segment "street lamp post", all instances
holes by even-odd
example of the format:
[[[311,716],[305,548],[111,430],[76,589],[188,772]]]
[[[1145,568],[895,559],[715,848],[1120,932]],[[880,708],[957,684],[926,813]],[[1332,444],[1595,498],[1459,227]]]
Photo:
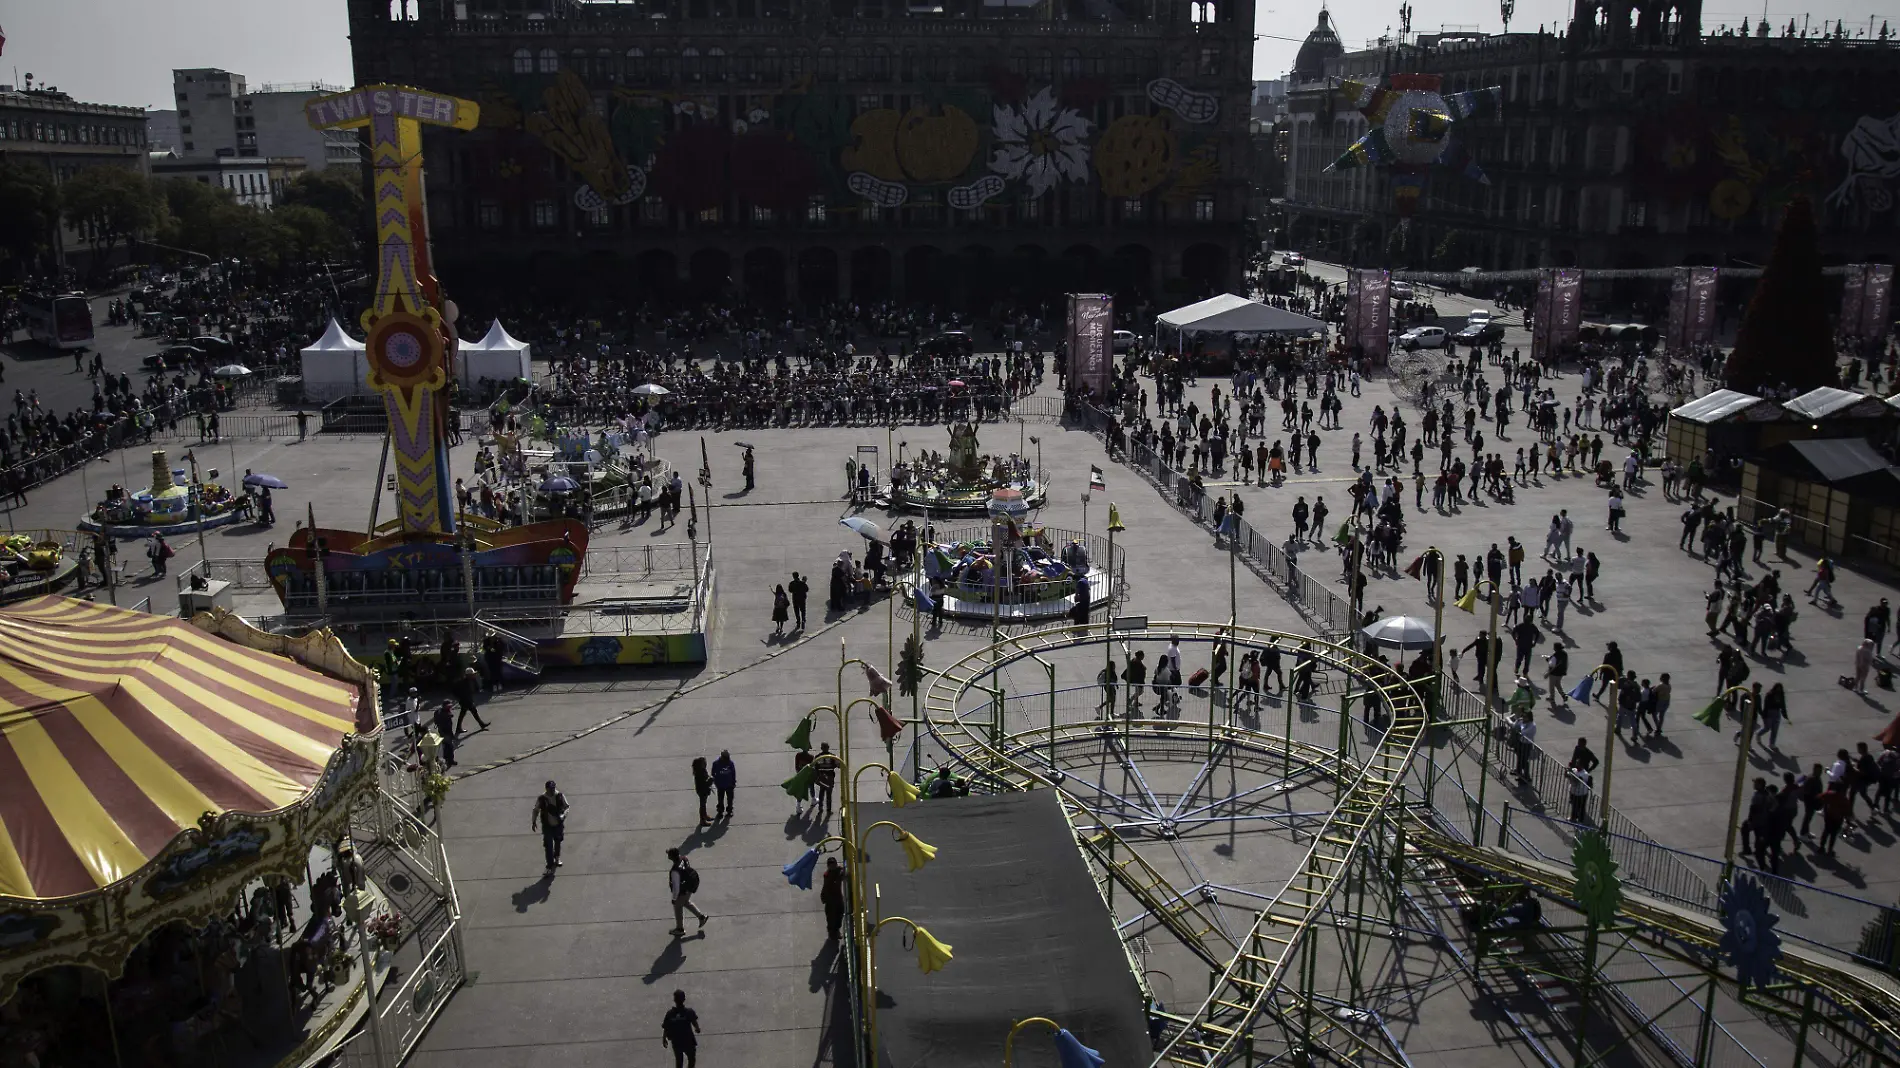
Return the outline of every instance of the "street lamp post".
[[[1499,591],[1496,581],[1480,579],[1478,585],[1488,587],[1489,623],[1486,646],[1480,652],[1485,681],[1482,752],[1477,801],[1477,819],[1473,829],[1474,840],[1482,841],[1486,790],[1490,774],[1489,766],[1495,714],[1496,678],[1500,650],[1497,632],[1499,617]]]
[[[1761,684],[1757,681],[1742,701],[1744,706],[1743,723],[1737,746],[1738,750],[1725,838],[1723,871],[1720,886],[1726,886],[1733,877],[1735,865],[1735,846],[1748,760],[1756,727],[1761,694]],[[1743,688],[1735,685],[1717,696],[1717,701]]]

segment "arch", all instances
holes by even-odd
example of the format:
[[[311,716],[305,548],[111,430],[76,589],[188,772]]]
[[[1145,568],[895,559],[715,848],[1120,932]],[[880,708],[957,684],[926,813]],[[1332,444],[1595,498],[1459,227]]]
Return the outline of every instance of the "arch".
[[[690,259],[687,283],[692,299],[707,300],[718,298],[730,290],[732,282],[732,258],[724,249],[706,248],[694,253]]]
[[[802,305],[810,308],[838,299],[839,261],[836,251],[828,247],[814,246],[800,252],[797,259],[797,298]]]
[[[943,302],[946,285],[949,280],[945,257],[941,249],[931,245],[918,245],[907,250],[904,255],[904,299],[932,304]]]
[[[1207,243],[1189,245],[1182,254],[1181,277],[1188,282],[1196,296],[1203,298],[1217,294],[1226,286],[1228,266],[1227,251],[1223,247]]]
[[[1104,268],[1109,279],[1105,288],[1114,293],[1118,300],[1134,302],[1146,297],[1151,289],[1153,273],[1153,254],[1146,245],[1132,244],[1116,248]]]
[[[750,303],[769,306],[782,304],[785,299],[786,264],[784,254],[776,248],[762,247],[750,250],[744,255],[742,273],[743,294]]]
[[[672,253],[661,249],[649,249],[642,252],[636,257],[634,271],[642,295],[661,298],[670,297],[678,287],[677,259]]]
[[[1099,290],[1102,276],[1100,251],[1091,245],[1078,244],[1067,247],[1061,254],[1059,270],[1055,272],[1059,290],[1067,292],[1094,292]]]
[[[892,293],[891,277],[892,269],[892,256],[888,249],[881,246],[866,246],[852,252],[850,263],[850,284],[853,298],[862,301],[874,301],[888,299]]]
[[[538,51],[537,58],[536,72],[543,74],[552,74],[559,72],[559,54],[553,47],[543,47]]]
[[[534,61],[532,52],[525,47],[516,49],[513,54],[512,70],[516,74],[523,74],[532,73],[534,69]]]

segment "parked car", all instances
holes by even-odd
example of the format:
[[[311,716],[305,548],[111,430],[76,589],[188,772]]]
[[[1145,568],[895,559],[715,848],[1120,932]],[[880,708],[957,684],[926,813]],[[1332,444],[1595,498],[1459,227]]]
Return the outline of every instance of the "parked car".
[[[1305,256],[1298,252],[1288,251],[1283,254],[1282,261],[1286,266],[1293,267],[1302,267],[1306,265],[1307,261]]]
[[[1485,309],[1476,309],[1467,314],[1467,325],[1488,325],[1492,319],[1492,312]]]
[[[144,357],[142,364],[147,371],[158,372],[191,366],[195,360],[204,355],[204,350],[190,345],[177,344],[168,346],[157,353]]]
[[[1443,348],[1447,342],[1448,334],[1443,328],[1435,326],[1420,326],[1406,331],[1399,337],[1399,344],[1408,351],[1423,348]]]
[[[1137,338],[1132,332],[1125,330],[1114,330],[1112,336],[1112,351],[1117,354],[1127,352],[1134,344]]]
[[[1474,321],[1470,322],[1453,336],[1453,341],[1460,345],[1472,345],[1487,344],[1503,339],[1503,329],[1500,325],[1487,321]]]
[[[1412,284],[1401,281],[1391,282],[1389,293],[1392,300],[1409,300],[1413,298],[1414,292]]]

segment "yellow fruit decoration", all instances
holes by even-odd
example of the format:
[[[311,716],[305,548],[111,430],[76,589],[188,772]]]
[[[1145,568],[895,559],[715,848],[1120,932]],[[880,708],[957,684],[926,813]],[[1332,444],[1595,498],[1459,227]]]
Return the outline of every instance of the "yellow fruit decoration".
[[[864,172],[887,182],[902,182],[906,178],[897,158],[896,136],[901,116],[896,110],[880,108],[864,112],[853,121],[850,128],[855,142],[840,153],[840,165],[845,172]]]
[[[979,133],[974,120],[963,110],[953,105],[943,105],[940,115],[932,115],[927,107],[914,107],[905,113],[897,128],[895,141],[897,158],[905,174],[912,180],[922,182],[946,182],[960,177],[967,168],[978,147]]]
[[[1166,119],[1160,116],[1126,115],[1109,124],[1099,138],[1094,150],[1093,165],[1101,181],[1102,192],[1109,196],[1130,198],[1144,195],[1159,186],[1171,169],[1176,152],[1175,139]]]

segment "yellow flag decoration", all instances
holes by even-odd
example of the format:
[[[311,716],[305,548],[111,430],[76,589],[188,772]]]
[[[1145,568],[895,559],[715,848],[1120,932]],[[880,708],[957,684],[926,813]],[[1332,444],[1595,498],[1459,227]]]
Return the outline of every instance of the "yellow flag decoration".
[[[1477,596],[1477,591],[1475,586],[1454,602],[1456,607],[1468,613],[1474,613]]]
[[[899,774],[893,772],[888,775],[889,794],[893,804],[897,807],[901,808],[920,799],[920,792]]]
[[[921,926],[915,926],[914,930],[920,970],[926,974],[941,970],[947,962],[952,959],[952,946],[939,941]]]
[[[907,860],[907,870],[914,872],[920,869],[937,855],[938,849],[905,832],[899,840],[905,852]]]
[[[1126,529],[1120,518],[1118,507],[1114,502],[1109,503],[1109,524],[1108,529],[1113,532],[1120,532]]]

